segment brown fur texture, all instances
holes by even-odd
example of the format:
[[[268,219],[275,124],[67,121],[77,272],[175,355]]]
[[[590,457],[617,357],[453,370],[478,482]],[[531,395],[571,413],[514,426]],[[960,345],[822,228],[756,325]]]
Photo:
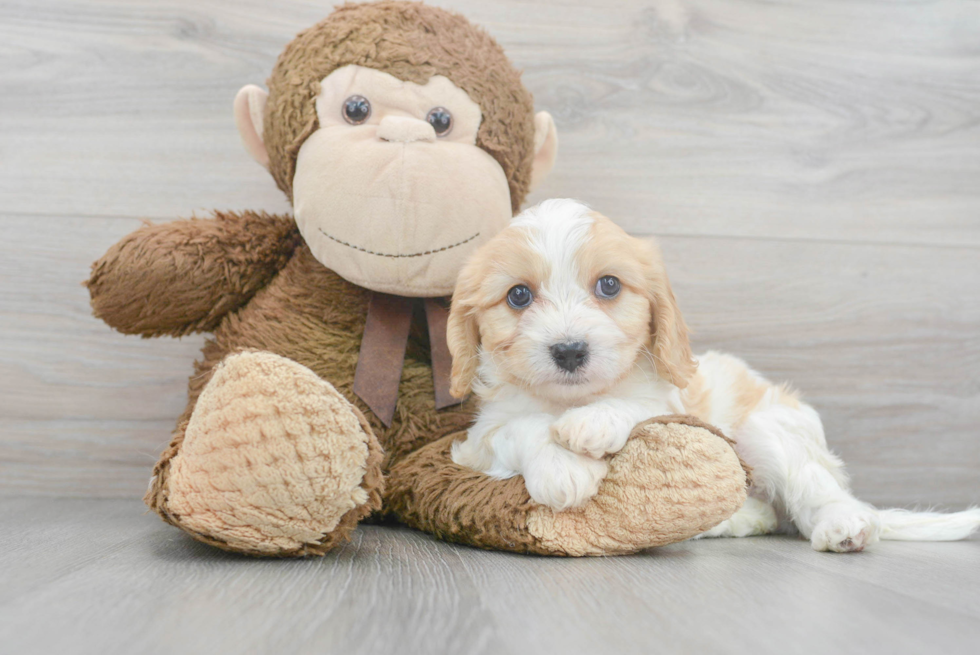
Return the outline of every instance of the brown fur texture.
[[[181,336],[195,332],[213,332],[228,313],[242,307],[283,268],[302,239],[292,217],[268,215],[264,212],[216,212],[211,220],[194,219],[158,225],[148,224],[119,241],[94,265],[86,285],[90,292],[95,316],[103,319],[120,332],[145,336]]]
[[[499,45],[489,35],[456,13],[414,2],[394,1],[343,5],[323,21],[297,35],[280,56],[267,83],[269,91],[262,136],[270,159],[270,170],[279,187],[292,199],[292,182],[297,153],[304,140],[318,128],[314,100],[319,93],[320,81],[336,69],[351,64],[377,69],[404,81],[424,84],[434,75],[443,75],[468,94],[482,108],[483,116],[476,143],[498,161],[508,179],[513,210],[517,212],[527,194],[534,154],[534,121],[532,97],[520,81],[520,73],[514,68]]]
[[[183,431],[200,393],[211,378],[214,367],[231,354],[245,350],[257,350],[274,353],[301,364],[330,382],[365,415],[386,452],[386,465],[427,442],[464,427],[472,417],[468,407],[456,406],[435,412],[427,334],[420,314],[410,338],[401,380],[399,401],[391,428],[386,428],[351,390],[370,292],[346,281],[316,261],[305,245],[298,246],[280,273],[245,306],[225,317],[205,345],[203,360],[196,363],[189,390],[189,402],[171,446],[179,447]],[[130,321],[133,314],[125,298],[129,290],[124,287],[105,287],[89,284],[94,306],[108,308],[122,307],[118,314],[107,310],[99,314],[108,324],[125,333],[137,332]],[[183,288],[170,289],[162,278],[153,280],[154,269],[142,272],[142,285],[158,287],[154,302],[163,309],[179,304]],[[129,251],[113,248],[93,266],[95,271],[136,270]],[[210,268],[212,260],[221,260],[224,252],[216,250],[199,252],[196,258],[187,257],[183,262],[190,276],[197,267]],[[225,229],[230,232],[235,215],[240,219],[239,229],[249,230],[251,213],[224,214]],[[177,222],[157,227],[174,227],[177,234],[184,234],[185,222]],[[137,241],[140,231],[129,237],[144,250],[158,246]],[[157,465],[158,473],[174,450]],[[175,240],[166,241],[167,251],[175,246]],[[224,281],[217,281],[215,286],[224,287]]]

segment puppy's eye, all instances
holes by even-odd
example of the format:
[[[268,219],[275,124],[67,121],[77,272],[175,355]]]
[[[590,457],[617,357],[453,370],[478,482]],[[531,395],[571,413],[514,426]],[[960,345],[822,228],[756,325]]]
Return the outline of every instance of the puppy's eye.
[[[343,102],[342,112],[345,120],[352,125],[358,125],[366,121],[371,116],[371,105],[367,98],[359,95],[352,95]]]
[[[446,136],[451,132],[453,125],[453,121],[451,113],[443,107],[437,107],[430,110],[427,115],[426,119],[433,127],[437,136],[442,137]]]
[[[515,309],[523,309],[529,306],[533,300],[533,295],[530,289],[525,285],[518,285],[513,287],[508,291],[507,298],[507,302],[509,306]]]
[[[595,295],[601,298],[608,299],[614,298],[621,292],[621,284],[617,277],[609,275],[600,278],[597,282],[595,290]]]

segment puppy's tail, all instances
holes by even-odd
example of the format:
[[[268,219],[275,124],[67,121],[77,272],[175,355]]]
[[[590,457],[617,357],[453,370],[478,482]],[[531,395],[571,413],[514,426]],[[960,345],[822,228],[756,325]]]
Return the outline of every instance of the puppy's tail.
[[[952,541],[964,539],[977,531],[980,526],[980,508],[973,507],[964,511],[951,513],[921,512],[898,509],[890,509],[878,510],[882,527],[880,538],[884,540],[925,541]]]

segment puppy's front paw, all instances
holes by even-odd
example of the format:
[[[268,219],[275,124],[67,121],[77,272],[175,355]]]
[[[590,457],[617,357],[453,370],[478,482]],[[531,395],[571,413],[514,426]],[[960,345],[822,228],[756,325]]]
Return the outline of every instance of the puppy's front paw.
[[[816,525],[811,535],[811,546],[818,551],[849,552],[860,552],[866,547],[878,541],[881,528],[879,517],[874,510],[859,503],[830,504],[818,512]]]
[[[597,493],[599,484],[608,472],[607,462],[574,453],[554,444],[550,444],[542,449],[525,468],[524,473],[525,485],[529,494],[534,501],[559,511],[584,504]]]
[[[551,426],[551,437],[560,445],[574,452],[598,459],[609,453],[615,453],[623,448],[631,432],[633,425],[627,422],[623,416],[609,408],[588,406],[567,410]]]

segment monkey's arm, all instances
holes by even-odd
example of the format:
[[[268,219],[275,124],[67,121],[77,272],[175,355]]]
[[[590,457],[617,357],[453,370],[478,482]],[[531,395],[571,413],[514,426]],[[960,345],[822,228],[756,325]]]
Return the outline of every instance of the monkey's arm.
[[[104,256],[93,264],[91,276],[87,282],[94,314],[119,331],[146,337],[166,335],[178,336],[215,329],[225,315],[243,305],[285,266],[301,239],[292,217],[246,211],[241,213],[216,212],[213,219],[192,219],[142,227],[112,246]]]

